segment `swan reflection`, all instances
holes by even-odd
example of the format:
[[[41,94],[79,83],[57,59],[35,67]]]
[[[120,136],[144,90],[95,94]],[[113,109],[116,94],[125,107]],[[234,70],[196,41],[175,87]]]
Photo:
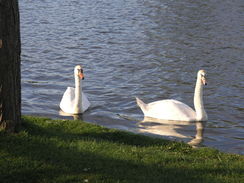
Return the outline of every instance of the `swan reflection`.
[[[138,124],[140,128],[139,129],[140,132],[152,134],[169,137],[169,138],[173,138],[185,141],[186,142],[193,147],[200,147],[203,141],[203,131],[204,133],[205,122],[201,122],[199,121],[195,122],[175,121],[164,120],[148,117],[146,117]],[[192,137],[191,135],[187,135],[182,131],[188,131],[190,126],[191,127],[195,125],[196,131],[197,132],[193,134],[196,136]]]
[[[73,114],[65,113],[64,111],[60,110],[59,113],[59,115],[64,116],[68,116],[66,117],[70,116],[68,117],[73,117],[74,120],[83,120],[83,115],[81,114]]]

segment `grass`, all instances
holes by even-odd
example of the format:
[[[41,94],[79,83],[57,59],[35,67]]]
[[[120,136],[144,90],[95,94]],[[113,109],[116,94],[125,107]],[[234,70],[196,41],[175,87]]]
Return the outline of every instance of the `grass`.
[[[53,120],[45,118],[29,117],[23,117],[23,126],[20,132],[16,134],[8,134],[0,130],[0,183],[21,183],[19,182],[27,183],[31,182],[38,183],[46,182],[49,183],[56,182],[60,183],[67,182],[116,182],[120,183],[125,182],[139,183],[148,182],[152,183],[156,182],[168,182],[172,183],[177,182],[183,183],[188,182],[209,182],[213,183],[226,182],[244,182],[244,156],[224,153],[208,148],[193,149],[189,146],[183,143],[169,141],[105,128],[95,125],[86,123],[81,121]]]

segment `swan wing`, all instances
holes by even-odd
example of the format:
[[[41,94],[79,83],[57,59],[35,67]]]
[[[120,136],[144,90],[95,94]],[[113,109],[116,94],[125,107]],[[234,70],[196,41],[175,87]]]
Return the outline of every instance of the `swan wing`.
[[[64,112],[68,113],[72,113],[73,111],[74,104],[75,94],[75,89],[72,87],[67,87],[67,88],[63,95],[62,99],[60,103],[60,107]]]
[[[160,119],[172,120],[185,121],[194,121],[196,118],[196,114],[194,110],[192,108],[185,104],[179,101],[170,99],[168,100],[162,100],[154,102],[147,104],[144,113],[145,116],[152,117]]]

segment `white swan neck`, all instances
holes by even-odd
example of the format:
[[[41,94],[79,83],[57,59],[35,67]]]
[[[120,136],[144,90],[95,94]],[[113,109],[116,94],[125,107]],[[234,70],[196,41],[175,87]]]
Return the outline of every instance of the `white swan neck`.
[[[196,83],[194,97],[194,105],[196,113],[196,117],[197,121],[203,121],[207,120],[207,116],[204,108],[203,99],[203,86],[201,82],[201,80],[202,79],[198,78]]]
[[[77,114],[82,112],[82,83],[79,77],[80,76],[75,75],[75,94],[74,109],[74,113],[78,113]]]

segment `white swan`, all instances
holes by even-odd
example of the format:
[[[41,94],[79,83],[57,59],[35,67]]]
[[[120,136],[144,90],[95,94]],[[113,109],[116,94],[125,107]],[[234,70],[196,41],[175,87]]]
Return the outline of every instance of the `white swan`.
[[[145,117],[146,116],[161,119],[169,120],[182,121],[207,121],[208,118],[206,112],[205,112],[202,98],[203,92],[203,85],[207,85],[206,79],[205,78],[206,72],[203,70],[199,70],[197,74],[197,79],[195,88],[194,99],[195,112],[192,108],[185,104],[179,101],[171,99],[157,101],[147,104],[146,104],[138,98],[136,98],[137,103],[143,112]]]
[[[63,95],[62,99],[60,103],[60,107],[65,113],[74,114],[79,114],[84,112],[89,108],[90,104],[86,96],[82,91],[82,80],[84,80],[84,75],[82,67],[79,65],[77,65],[74,69],[75,84],[75,88],[71,87],[68,87]]]

